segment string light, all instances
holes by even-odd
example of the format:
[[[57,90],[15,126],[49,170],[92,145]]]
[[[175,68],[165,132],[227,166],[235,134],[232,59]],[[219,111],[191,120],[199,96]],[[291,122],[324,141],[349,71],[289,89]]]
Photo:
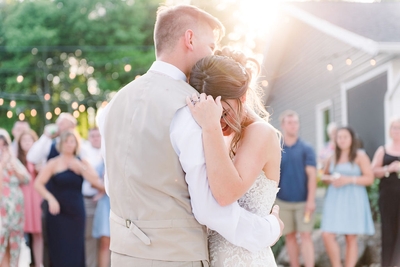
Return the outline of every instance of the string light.
[[[375,66],[376,64],[376,60],[375,59],[371,59],[370,62],[371,66]]]
[[[18,75],[16,79],[18,83],[21,83],[24,79],[25,78],[21,75]]]
[[[349,67],[352,63],[352,60],[349,58],[346,59],[346,63]]]
[[[13,112],[12,111],[8,111],[7,114],[7,115],[8,118],[12,118],[13,114]]]
[[[11,101],[10,102],[10,107],[13,108],[16,106],[16,102],[17,101],[13,100]]]
[[[24,113],[20,113],[19,116],[19,120],[22,121],[25,119],[25,114]]]
[[[80,115],[79,111],[77,110],[76,109],[73,113],[73,116],[76,118],[78,118]]]
[[[47,93],[44,95],[44,99],[47,101],[51,100],[50,99],[50,95],[51,94]]]
[[[30,113],[32,117],[35,117],[37,115],[37,111],[34,109],[32,109]]]
[[[86,108],[82,103],[79,107],[79,111],[82,112],[83,112],[87,109]]]
[[[132,68],[130,64],[128,64],[124,66],[125,73],[126,72],[132,71],[131,70]]]
[[[4,99],[0,98],[0,105],[1,107],[4,103]]]
[[[328,64],[327,66],[327,70],[330,71],[334,70],[333,69],[333,65],[332,64]]]
[[[72,109],[76,110],[78,107],[78,103],[77,102],[73,102],[71,105]]]
[[[52,113],[51,112],[47,112],[46,115],[46,119],[49,120],[52,118]]]
[[[54,110],[55,115],[59,115],[61,113],[61,109],[58,107],[57,106]]]

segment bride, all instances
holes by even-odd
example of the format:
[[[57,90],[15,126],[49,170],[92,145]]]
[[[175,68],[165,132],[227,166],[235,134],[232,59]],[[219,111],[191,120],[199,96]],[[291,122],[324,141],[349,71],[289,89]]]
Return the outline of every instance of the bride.
[[[199,60],[191,71],[189,83],[200,93],[200,97],[194,96],[187,99],[187,103],[197,123],[202,127],[203,135],[203,140],[209,184],[214,197],[222,207],[238,201],[239,205],[251,212],[264,217],[270,213],[278,190],[280,171],[281,148],[278,131],[268,123],[269,115],[256,94],[251,87],[252,69],[244,67],[252,63],[259,69],[255,61],[247,58],[243,54],[225,49],[218,51],[212,56]],[[231,244],[216,232],[209,230],[209,245],[211,266],[276,266],[274,256],[270,248],[256,253],[252,253],[245,249]]]

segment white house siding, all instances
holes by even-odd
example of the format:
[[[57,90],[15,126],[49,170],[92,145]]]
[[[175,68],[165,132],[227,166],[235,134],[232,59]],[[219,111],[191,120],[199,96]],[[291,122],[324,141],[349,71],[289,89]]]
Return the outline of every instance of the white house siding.
[[[268,110],[272,111],[271,122],[275,127],[279,128],[278,118],[280,113],[287,109],[292,109],[299,113],[301,125],[300,134],[303,139],[312,144],[316,148],[316,137],[315,106],[331,98],[332,104],[333,120],[340,124],[342,124],[341,84],[356,77],[389,61],[392,56],[386,55],[371,56],[315,29],[297,20],[293,19],[288,22],[292,24],[292,29],[287,40],[289,43],[279,66],[268,66],[268,57],[274,54],[274,51],[267,51],[265,58],[266,77],[271,69],[278,67],[277,76],[270,81],[272,85],[269,89],[267,104]],[[373,57],[377,62],[375,66],[371,66],[370,61]],[[333,65],[333,71],[326,70],[328,63]],[[346,58],[350,58],[352,62],[351,66],[346,65]]]

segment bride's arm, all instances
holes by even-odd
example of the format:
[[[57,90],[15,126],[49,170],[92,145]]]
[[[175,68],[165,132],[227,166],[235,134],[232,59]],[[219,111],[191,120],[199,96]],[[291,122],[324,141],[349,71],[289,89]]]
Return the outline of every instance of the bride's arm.
[[[241,141],[241,145],[236,152],[234,163],[230,158],[224,141],[219,119],[221,112],[218,116],[218,100],[215,102],[210,96],[207,100],[203,100],[194,106],[188,103],[194,117],[203,130],[203,143],[207,169],[207,174],[212,194],[219,204],[223,206],[228,205],[239,199],[251,186],[260,173],[262,169],[266,169],[266,176],[270,179],[279,181],[281,152],[279,143],[277,133],[273,127],[266,123],[254,123],[246,128],[246,131]]]

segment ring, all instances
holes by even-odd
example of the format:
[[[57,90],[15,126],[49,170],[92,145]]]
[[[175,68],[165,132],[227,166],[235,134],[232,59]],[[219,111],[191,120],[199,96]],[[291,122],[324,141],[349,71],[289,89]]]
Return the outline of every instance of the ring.
[[[195,100],[191,98],[191,102],[194,106],[197,102],[200,102],[200,98],[198,97],[199,98]]]

